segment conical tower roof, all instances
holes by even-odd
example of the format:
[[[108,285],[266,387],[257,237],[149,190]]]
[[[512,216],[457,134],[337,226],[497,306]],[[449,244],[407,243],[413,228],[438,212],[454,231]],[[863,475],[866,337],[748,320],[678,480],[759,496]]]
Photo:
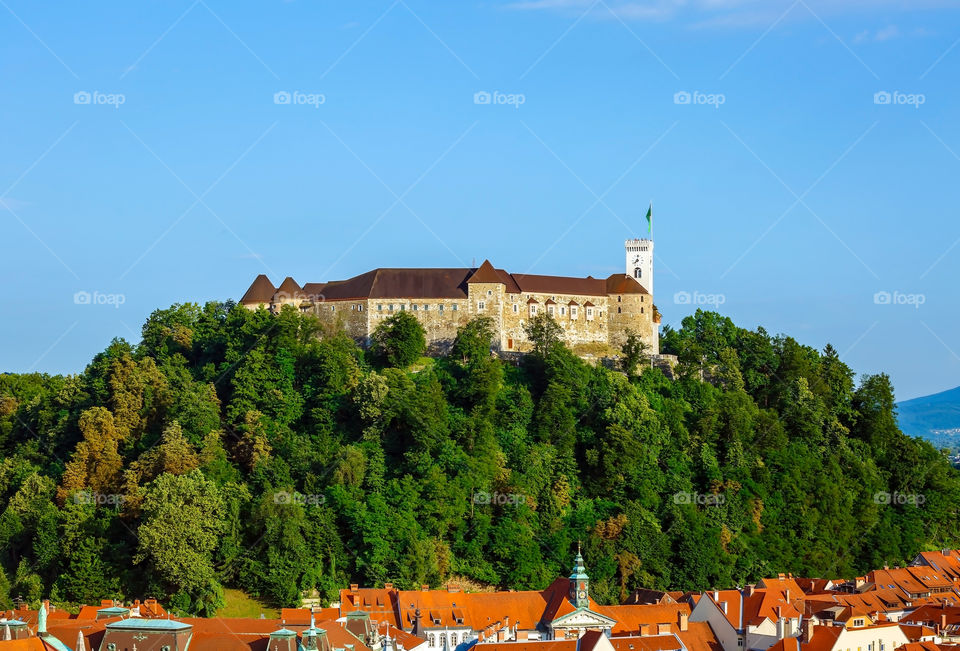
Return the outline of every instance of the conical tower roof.
[[[470,283],[496,283],[505,284],[492,265],[489,260],[485,260],[481,265],[470,277],[467,282]]]
[[[270,303],[277,290],[266,275],[260,273],[256,278],[240,300],[240,303],[246,305],[251,304]]]

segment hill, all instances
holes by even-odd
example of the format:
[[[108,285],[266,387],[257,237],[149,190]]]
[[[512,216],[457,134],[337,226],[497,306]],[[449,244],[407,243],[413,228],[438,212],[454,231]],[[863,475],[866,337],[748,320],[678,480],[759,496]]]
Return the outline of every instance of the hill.
[[[938,447],[960,448],[960,386],[946,391],[897,403],[898,425],[905,434],[925,438]]]
[[[663,333],[662,347],[679,358],[674,380],[643,363],[643,348],[635,338],[625,346],[618,370],[586,363],[560,343],[560,326],[544,313],[527,323],[535,351],[514,365],[491,355],[492,323],[480,317],[462,327],[449,354],[424,362],[425,334],[410,311],[388,318],[366,351],[343,333],[287,306],[278,315],[220,302],[156,310],[144,324],[140,343],[115,340],[78,375],[0,374],[0,610],[9,606],[10,596],[90,604],[105,598],[157,597],[174,612],[212,615],[239,592],[269,606],[293,606],[307,590],[331,601],[349,583],[410,589],[460,576],[478,585],[540,590],[565,571],[580,541],[589,568],[593,598],[614,604],[637,588],[696,590],[747,583],[785,571],[801,576],[856,576],[873,567],[903,563],[922,549],[960,547],[960,476],[929,443],[905,436],[896,426],[892,385],[884,374],[855,379],[831,346],[819,352],[786,336],[740,328],[720,314],[699,311]]]

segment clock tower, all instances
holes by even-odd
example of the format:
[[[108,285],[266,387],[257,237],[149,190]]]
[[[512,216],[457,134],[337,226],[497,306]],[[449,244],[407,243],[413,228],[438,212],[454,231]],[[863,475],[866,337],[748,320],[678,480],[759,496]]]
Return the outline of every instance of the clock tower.
[[[589,578],[585,571],[584,561],[578,545],[578,549],[573,570],[570,576],[570,589],[569,598],[575,607],[589,609]]]
[[[625,274],[637,280],[653,297],[653,239],[630,239],[625,241],[626,267]]]

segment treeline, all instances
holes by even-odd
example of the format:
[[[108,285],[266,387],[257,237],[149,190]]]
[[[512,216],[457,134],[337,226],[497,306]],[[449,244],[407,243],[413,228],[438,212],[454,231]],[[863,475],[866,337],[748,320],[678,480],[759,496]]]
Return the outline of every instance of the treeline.
[[[841,578],[909,558],[919,550],[959,544],[960,477],[930,444],[904,436],[896,427],[892,386],[884,374],[859,380],[829,346],[821,353],[788,337],[741,329],[719,314],[700,311],[663,335],[663,351],[679,355],[675,381],[645,363],[636,339],[628,342],[620,371],[587,364],[559,343],[557,326],[544,315],[530,325],[537,349],[517,367],[490,356],[491,324],[480,318],[463,327],[447,357],[423,358],[423,332],[404,312],[380,330],[370,351],[288,307],[277,315],[225,303],[177,305],[151,314],[136,345],[117,339],[78,376],[0,375],[0,608],[17,598],[96,603],[100,598],[156,596],[176,612],[211,614],[223,603],[223,586],[240,588],[275,605],[294,606],[306,589],[331,598],[348,583],[411,588],[459,577],[483,584],[536,590],[569,571],[573,550],[581,539],[595,599],[615,603],[635,588],[703,589],[741,584],[780,572]]]

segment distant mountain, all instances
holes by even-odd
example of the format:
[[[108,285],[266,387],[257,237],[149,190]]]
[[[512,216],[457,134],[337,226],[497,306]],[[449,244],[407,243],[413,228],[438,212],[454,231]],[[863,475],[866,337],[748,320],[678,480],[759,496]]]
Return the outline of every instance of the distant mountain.
[[[929,440],[938,446],[951,447],[960,447],[960,386],[943,392],[901,402],[897,404],[899,425],[902,431],[911,436],[918,436]]]

